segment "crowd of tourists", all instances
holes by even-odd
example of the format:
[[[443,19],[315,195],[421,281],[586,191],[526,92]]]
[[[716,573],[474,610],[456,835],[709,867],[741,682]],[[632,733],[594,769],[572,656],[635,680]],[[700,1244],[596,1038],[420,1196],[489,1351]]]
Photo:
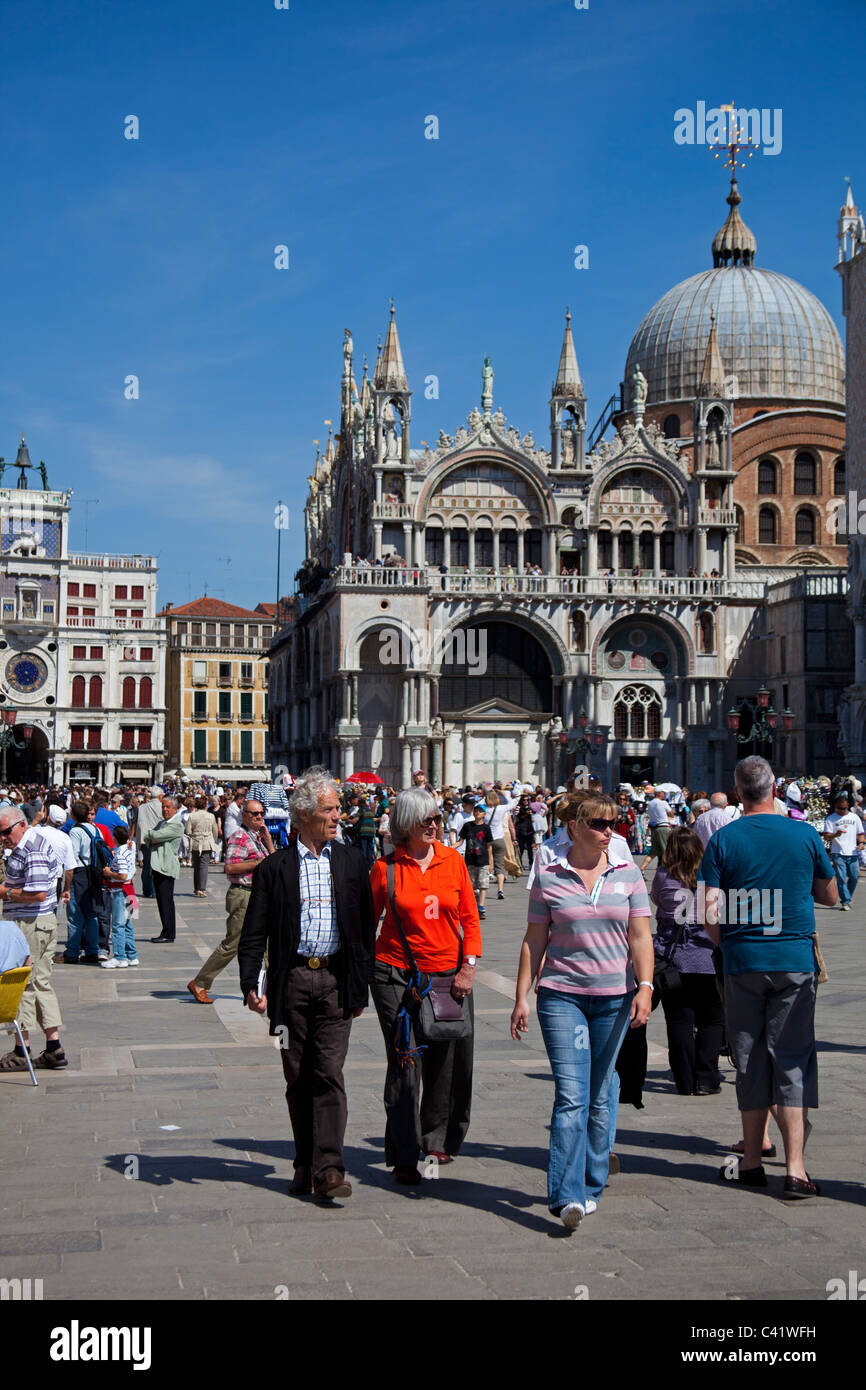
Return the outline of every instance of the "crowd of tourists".
[[[210,863],[225,858],[226,936],[186,988],[204,1006],[216,975],[238,960],[242,997],[278,1037],[295,1148],[293,1192],[332,1201],[352,1194],[342,1156],[347,1114],[343,1069],[352,1022],[373,998],[386,1050],[386,1160],[400,1185],[421,1183],[420,1162],[453,1163],[470,1122],[473,1060],[473,989],[489,901],[502,902],[509,879],[527,881],[527,929],[519,954],[511,1036],[518,1041],[530,1030],[531,996],[554,1078],[547,1205],[569,1230],[597,1209],[610,1173],[620,1102],[643,1107],[649,1013],[661,1002],[675,1089],[686,1097],[719,1094],[723,1053],[733,1062],[744,1133],[722,1175],[745,1186],[765,1186],[771,1113],[782,1135],[787,1160],[783,1197],[797,1199],[820,1193],[802,1163],[810,1109],[818,1105],[813,1007],[823,968],[813,904],[849,910],[866,854],[861,786],[855,778],[777,780],[763,758],[741,761],[730,792],[622,783],[607,795],[595,776],[552,789],[514,781],[435,789],[419,769],[408,788],[338,783],[325,768],[314,768],[286,786],[102,788],[0,788],[2,859],[0,969],[31,968],[19,1015],[21,1042],[0,1061],[0,1071],[67,1067],[59,1005],[51,981],[54,966],[87,963],[114,970],[138,966],[136,868],[141,868],[140,897],[155,897],[161,928],[152,945],[176,941],[174,890],[183,863],[191,865],[195,895],[206,896]],[[66,904],[67,943],[58,950],[58,909]],[[44,1049],[34,1058],[28,1042],[37,1025],[45,1035]]]

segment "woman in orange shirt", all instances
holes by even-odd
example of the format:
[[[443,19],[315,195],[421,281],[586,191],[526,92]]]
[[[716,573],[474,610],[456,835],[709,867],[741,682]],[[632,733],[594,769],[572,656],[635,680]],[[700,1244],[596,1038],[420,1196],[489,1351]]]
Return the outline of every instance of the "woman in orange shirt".
[[[463,1143],[470,1119],[473,1055],[473,1036],[453,1042],[428,1044],[420,1055],[420,1067],[401,1064],[394,1044],[395,1024],[411,973],[388,899],[387,862],[380,858],[370,872],[376,921],[386,913],[378,940],[372,995],[386,1043],[387,1067],[384,1097],[386,1112],[385,1158],[399,1184],[420,1184],[419,1150],[443,1163],[451,1162]],[[470,1019],[476,958],[481,952],[481,933],[475,897],[462,855],[436,839],[440,814],[434,797],[422,788],[412,788],[398,794],[391,813],[390,833],[394,846],[394,898],[402,926],[418,968],[426,974],[452,972],[458,964],[462,936],[463,963],[452,984],[454,998],[467,998]]]

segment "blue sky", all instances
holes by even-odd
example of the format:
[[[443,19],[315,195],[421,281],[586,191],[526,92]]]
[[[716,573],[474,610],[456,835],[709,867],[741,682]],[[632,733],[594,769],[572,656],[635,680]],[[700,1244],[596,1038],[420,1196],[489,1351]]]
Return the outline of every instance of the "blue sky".
[[[289,503],[292,529],[283,535],[283,590],[303,556],[302,508],[317,439],[337,413],[343,327],[373,362],[392,294],[413,397],[413,444],[454,430],[479,398],[481,359],[489,352],[496,372],[494,398],[515,425],[546,443],[549,393],[559,354],[565,305],[569,304],[592,423],[621,379],[629,341],[643,315],[668,287],[711,264],[709,242],[726,214],[727,176],[705,147],[674,144],[674,111],[701,102],[783,110],[782,153],[755,156],[741,175],[742,213],[758,240],[757,263],[794,277],[823,299],[841,328],[834,228],[847,174],[866,204],[866,167],[862,155],[866,7],[861,0],[732,0],[715,8],[684,0],[593,0],[581,11],[569,0],[291,0],[288,12],[265,0],[164,0],[135,3],[3,0],[4,68],[0,104],[5,193],[0,241],[6,333],[0,388],[0,453],[13,458],[23,428],[35,462],[44,457],[52,487],[74,487],[72,548],[84,548],[84,498],[90,504],[87,549],[160,555],[160,599],[181,603],[205,590],[246,606],[276,594],[276,500]],[[424,377],[439,376],[439,400],[424,400]],[[290,270],[273,268],[277,244],[289,246]],[[572,265],[576,244],[589,246],[589,269]],[[139,376],[140,399],[124,399],[124,379]],[[124,139],[126,116],[139,117],[140,139]],[[439,117],[439,140],[423,138],[428,115]]]

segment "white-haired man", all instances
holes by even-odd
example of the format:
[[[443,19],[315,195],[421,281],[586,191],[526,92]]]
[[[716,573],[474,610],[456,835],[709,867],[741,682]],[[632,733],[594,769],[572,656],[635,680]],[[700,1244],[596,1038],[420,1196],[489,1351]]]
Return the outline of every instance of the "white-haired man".
[[[69,1065],[58,1034],[62,1021],[59,1004],[51,980],[57,937],[57,884],[61,874],[61,866],[52,847],[35,826],[29,828],[21,808],[6,807],[0,813],[0,845],[8,853],[5,863],[5,880],[0,886],[4,922],[15,924],[26,939],[32,961],[32,971],[21,1000],[18,1020],[25,1046],[29,1053],[29,1033],[37,1022],[45,1034],[46,1048],[33,1062],[33,1066],[55,1070]],[[26,1070],[27,1060],[20,1045],[0,1060],[0,1071]]]
[[[713,792],[710,798],[709,809],[703,811],[696,819],[693,827],[705,848],[713,834],[722,826],[728,824],[737,817],[738,808],[729,806],[727,795],[723,792]]]
[[[298,1196],[312,1192],[323,1200],[349,1197],[352,1189],[346,1178],[343,1151],[347,1112],[343,1069],[352,1022],[366,1007],[373,975],[376,926],[368,870],[362,851],[335,841],[341,815],[337,784],[325,767],[312,768],[297,781],[290,803],[291,816],[299,837],[256,867],[238,949],[241,990],[249,1009],[270,1016],[270,1033],[280,1037],[287,1103],[295,1142],[295,1174],[289,1193]],[[266,948],[268,956],[268,983],[260,986],[259,979]]]
[[[138,806],[135,828],[135,843],[142,856],[141,883],[141,896],[149,898],[155,896],[154,882],[151,871],[151,848],[145,837],[160,824],[162,818],[162,804],[163,792],[161,786],[153,785],[150,789],[150,799]]]

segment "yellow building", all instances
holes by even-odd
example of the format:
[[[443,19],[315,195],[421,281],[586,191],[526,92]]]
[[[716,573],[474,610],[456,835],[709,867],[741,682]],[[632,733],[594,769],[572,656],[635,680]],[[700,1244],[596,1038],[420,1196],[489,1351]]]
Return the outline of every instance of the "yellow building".
[[[194,781],[207,774],[221,783],[244,783],[271,778],[268,749],[268,670],[267,653],[275,622],[263,604],[255,612],[207,596],[175,608],[170,604],[163,610],[168,640],[166,691],[166,769]]]

